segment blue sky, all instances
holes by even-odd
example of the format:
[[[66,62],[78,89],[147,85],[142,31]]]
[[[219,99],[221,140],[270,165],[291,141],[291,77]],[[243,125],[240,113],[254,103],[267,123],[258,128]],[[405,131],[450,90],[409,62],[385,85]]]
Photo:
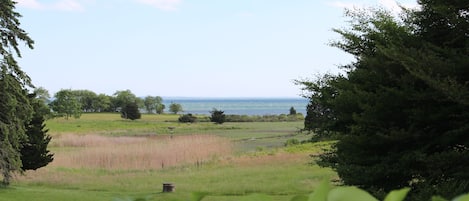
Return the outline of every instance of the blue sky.
[[[31,50],[22,47],[23,58],[18,59],[22,69],[28,73],[36,86],[46,88],[52,95],[60,89],[85,89],[100,93],[111,95],[118,90],[130,90],[138,96],[219,97],[297,97],[302,91],[292,83],[294,79],[314,77],[318,73],[339,73],[338,65],[346,64],[352,61],[352,57],[335,48],[328,46],[329,41],[341,38],[330,29],[345,27],[347,19],[343,15],[344,8],[374,6],[379,5],[391,9],[397,9],[394,0],[343,0],[339,1],[321,0],[122,0],[17,0],[17,11],[24,15],[21,19],[22,26],[35,41],[35,48]],[[397,2],[407,6],[415,6],[416,0],[401,0]]]

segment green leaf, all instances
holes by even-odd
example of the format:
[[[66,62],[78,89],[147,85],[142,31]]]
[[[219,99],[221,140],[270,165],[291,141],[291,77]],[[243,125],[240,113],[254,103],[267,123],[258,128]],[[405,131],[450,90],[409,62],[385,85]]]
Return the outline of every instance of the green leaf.
[[[324,179],[315,190],[314,192],[309,195],[308,201],[326,201],[327,199],[328,194],[331,189],[331,186],[328,180],[329,179]]]
[[[403,188],[399,190],[394,190],[387,194],[387,195],[384,200],[385,201],[403,201],[407,195],[410,190],[410,188]]]
[[[290,201],[308,201],[308,196],[304,195],[297,195],[293,197]]]
[[[449,201],[444,198],[440,196],[432,196],[431,201]]]
[[[467,194],[465,194],[457,197],[452,200],[454,201],[469,201],[469,193]]]
[[[363,190],[356,187],[337,187],[339,188],[332,189],[329,193],[327,199],[327,201],[378,201],[378,200],[367,192]]]
[[[204,192],[193,192],[191,195],[191,201],[200,201],[210,193]]]

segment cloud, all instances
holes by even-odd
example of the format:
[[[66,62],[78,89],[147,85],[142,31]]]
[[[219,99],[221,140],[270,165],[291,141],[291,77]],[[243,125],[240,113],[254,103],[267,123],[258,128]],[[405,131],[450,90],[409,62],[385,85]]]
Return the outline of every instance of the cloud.
[[[169,11],[173,11],[178,10],[179,5],[182,3],[182,0],[138,0],[136,1],[147,5],[153,6],[161,10]]]
[[[58,0],[54,2],[50,3],[44,3],[40,2],[37,0],[17,0],[17,4],[18,6],[32,9],[43,10],[53,10],[74,11],[82,11],[85,9],[84,8],[80,2],[76,0]]]

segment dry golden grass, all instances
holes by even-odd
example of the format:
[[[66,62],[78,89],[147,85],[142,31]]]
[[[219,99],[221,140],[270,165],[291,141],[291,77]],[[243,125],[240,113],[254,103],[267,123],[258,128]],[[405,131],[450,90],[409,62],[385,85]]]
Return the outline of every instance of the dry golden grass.
[[[49,166],[56,167],[119,170],[150,170],[179,165],[200,163],[212,159],[216,157],[230,154],[232,150],[231,142],[227,139],[211,135],[195,135],[177,136],[171,137],[167,136],[157,137],[109,137],[94,135],[64,135],[54,139],[52,145],[58,147],[74,148],[69,151],[60,151],[55,154],[54,160]]]

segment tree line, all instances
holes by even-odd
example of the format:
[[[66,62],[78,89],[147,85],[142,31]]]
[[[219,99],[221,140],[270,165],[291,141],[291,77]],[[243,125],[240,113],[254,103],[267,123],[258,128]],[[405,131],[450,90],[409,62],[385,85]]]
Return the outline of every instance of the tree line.
[[[63,89],[55,93],[53,97],[51,98],[47,90],[43,88],[38,88],[36,91],[43,100],[47,102],[53,112],[52,115],[56,117],[60,117],[71,118],[69,117],[79,118],[82,113],[93,112],[122,112],[123,118],[127,118],[128,112],[139,113],[143,111],[150,114],[162,114],[165,112],[166,106],[163,102],[163,98],[159,96],[147,96],[143,98],[138,97],[129,90],[116,91],[113,95],[97,94],[95,92],[88,90],[81,90]],[[181,105],[177,103],[171,103],[169,107],[169,112],[176,114],[183,111],[183,109]]]

